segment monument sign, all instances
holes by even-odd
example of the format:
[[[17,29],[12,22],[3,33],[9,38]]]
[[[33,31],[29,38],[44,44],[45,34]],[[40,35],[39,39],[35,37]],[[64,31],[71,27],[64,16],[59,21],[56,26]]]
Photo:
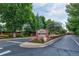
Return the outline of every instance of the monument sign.
[[[37,30],[36,33],[36,38],[39,40],[44,39],[42,40],[47,41],[49,36],[48,35],[48,31],[45,29],[39,29],[41,30]]]

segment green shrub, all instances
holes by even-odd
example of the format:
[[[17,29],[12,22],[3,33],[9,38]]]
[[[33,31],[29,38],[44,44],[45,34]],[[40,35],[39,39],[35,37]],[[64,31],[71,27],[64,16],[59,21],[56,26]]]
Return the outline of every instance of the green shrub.
[[[32,42],[37,43],[44,43],[44,40],[43,39],[39,39],[39,40],[35,38],[32,40]]]
[[[75,32],[76,35],[79,35],[79,30],[78,28]]]

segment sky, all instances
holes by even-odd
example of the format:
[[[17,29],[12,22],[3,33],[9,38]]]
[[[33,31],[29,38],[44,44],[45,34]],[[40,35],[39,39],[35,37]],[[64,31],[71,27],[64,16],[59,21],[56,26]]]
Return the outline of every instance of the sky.
[[[66,27],[65,24],[66,21],[67,23],[67,16],[68,18],[66,11],[65,12],[66,8],[66,5],[68,4],[62,3],[34,3],[33,6],[33,11],[35,15],[38,13],[40,17],[40,15],[41,15],[45,16],[46,20],[49,19],[51,19],[62,23],[64,28]]]

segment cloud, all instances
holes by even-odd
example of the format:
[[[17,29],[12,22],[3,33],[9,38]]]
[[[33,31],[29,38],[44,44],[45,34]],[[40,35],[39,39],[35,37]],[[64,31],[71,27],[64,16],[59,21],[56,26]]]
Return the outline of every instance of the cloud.
[[[38,6],[42,7],[46,5],[46,3],[37,3],[35,5],[37,4]]]
[[[50,18],[55,20],[56,21],[62,22],[64,25],[67,20],[67,14],[65,10],[66,10],[66,7],[64,7],[68,4],[62,3],[48,3],[46,4],[34,4],[33,6],[33,10],[35,14],[39,13],[37,14],[42,15],[46,17],[46,19],[49,19]]]

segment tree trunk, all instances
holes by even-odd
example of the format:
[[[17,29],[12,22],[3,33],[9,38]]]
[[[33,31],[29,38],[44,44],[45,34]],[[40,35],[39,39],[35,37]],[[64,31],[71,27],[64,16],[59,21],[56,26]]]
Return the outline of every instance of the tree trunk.
[[[17,37],[16,36],[16,33],[14,31],[13,33],[13,38]]]
[[[3,32],[1,32],[1,35],[3,35]]]

